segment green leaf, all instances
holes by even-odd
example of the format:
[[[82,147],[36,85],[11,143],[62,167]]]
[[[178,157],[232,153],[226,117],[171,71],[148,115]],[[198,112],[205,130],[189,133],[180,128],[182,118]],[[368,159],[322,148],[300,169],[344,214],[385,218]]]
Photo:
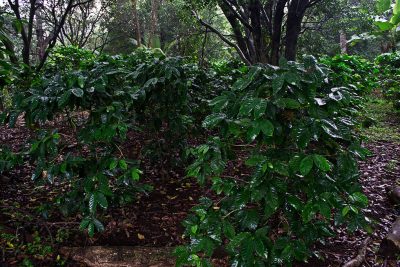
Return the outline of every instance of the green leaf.
[[[223,226],[223,231],[226,237],[231,240],[232,239],[234,238],[236,234],[235,229],[231,223],[227,222],[225,222]]]
[[[109,166],[109,170],[114,170],[118,165],[118,161],[116,159],[112,159]]]
[[[377,0],[377,10],[379,14],[381,14],[388,10],[389,10],[389,9],[391,5],[391,0]]]
[[[331,207],[328,203],[324,202],[320,202],[318,205],[320,213],[327,219],[329,220],[331,217]]]
[[[400,0],[396,0],[395,3],[394,7],[393,8],[393,14],[396,15],[400,14]]]
[[[140,173],[141,175],[142,173],[139,169],[135,168],[133,170],[132,168],[131,175],[132,180],[137,181],[139,181],[140,177]]]
[[[93,221],[93,223],[96,228],[98,232],[100,232],[104,231],[105,227],[104,229],[104,226],[98,219],[94,218]]]
[[[90,195],[89,202],[89,209],[93,214],[96,211],[97,203],[96,195],[97,194],[93,193]]]
[[[78,85],[82,90],[84,88],[85,82],[85,78],[83,76],[79,76],[77,82],[78,80]]]
[[[312,203],[308,202],[304,207],[302,211],[302,218],[305,223],[307,223],[311,221],[314,217],[315,215],[315,211],[314,211]]]
[[[81,98],[83,96],[84,92],[82,89],[78,88],[73,88],[72,90],[71,88],[72,95],[73,93],[76,97]]]
[[[295,72],[290,72],[292,71],[285,73],[285,81],[289,84],[299,86],[300,84],[300,79],[299,75]]]
[[[323,119],[322,122],[321,126],[324,131],[330,136],[334,138],[343,138],[341,134],[340,135],[339,130],[338,128],[334,122],[329,120]]]
[[[93,237],[94,236],[94,232],[95,226],[93,222],[90,222],[88,226],[88,233],[90,237]]]
[[[219,124],[222,121],[226,118],[226,115],[221,113],[214,113],[216,114],[212,114],[206,117],[202,124],[203,127],[206,128],[213,128]]]
[[[297,109],[301,107],[300,103],[297,100],[289,98],[282,98],[277,101],[277,105],[282,108],[295,109]]]
[[[259,213],[254,209],[250,209],[252,210],[245,210],[243,213],[243,218],[241,222],[243,227],[247,228],[251,230],[255,230],[257,228],[259,220]]]
[[[23,28],[23,24],[22,20],[17,19],[13,19],[15,20],[12,20],[12,24],[13,26],[16,31],[16,32],[21,33],[21,32]]]
[[[303,205],[300,199],[297,197],[293,195],[288,195],[287,200],[290,205],[296,210],[302,210],[300,209],[304,206]]]
[[[265,247],[263,241],[262,242],[261,238],[255,238],[254,240],[254,244],[255,250],[258,255],[262,257],[264,257],[266,256],[268,252]]]
[[[228,96],[226,95],[221,95],[223,96],[219,96],[210,101],[209,105],[214,107],[214,110],[218,110],[219,111],[224,108],[226,107],[229,102]]]
[[[265,135],[269,137],[273,136],[274,130],[274,125],[268,120],[261,120],[263,121],[258,121],[256,122],[257,128],[261,130]]]
[[[145,83],[143,87],[146,88],[151,87],[157,84],[158,82],[158,78],[152,78],[150,79]]]
[[[317,167],[321,170],[325,172],[326,172],[330,171],[331,167],[328,160],[324,157],[320,155],[314,155],[314,162]]]
[[[380,21],[375,21],[374,24],[379,27],[380,30],[382,31],[386,31],[390,30],[395,26],[391,23],[392,22],[386,21],[378,20]]]
[[[119,165],[122,170],[127,170],[128,169],[128,165],[126,161],[121,159],[120,161],[119,159]]]
[[[86,229],[91,221],[92,220],[88,217],[87,217],[83,219],[80,224],[80,229],[82,230]]]
[[[275,189],[273,188],[268,188],[270,189],[266,191],[265,201],[264,210],[265,216],[269,217],[278,209],[279,205],[279,197]]]
[[[248,99],[244,99],[241,106],[239,110],[239,114],[243,116],[248,116],[250,113],[255,107],[259,102],[259,100],[255,98],[246,98]]]
[[[390,20],[390,22],[392,25],[392,27],[397,26],[400,22],[400,13],[398,14],[394,14]]]
[[[190,229],[191,229],[191,233],[194,234],[196,234],[198,229],[198,225],[192,225]]]
[[[342,210],[342,216],[345,217],[348,213],[350,210],[350,206],[345,206]]]
[[[103,209],[107,209],[108,205],[108,203],[107,198],[104,196],[105,195],[99,192],[97,192],[96,194],[96,198],[98,202],[98,203]]]
[[[258,67],[252,67],[247,75],[243,78],[238,80],[233,86],[232,90],[234,91],[239,90],[237,91],[241,91],[245,89],[252,83],[256,76],[260,73],[261,69]]]
[[[254,117],[257,119],[261,118],[265,113],[266,111],[267,105],[267,101],[263,100],[265,99],[260,99],[258,103],[254,106]]]
[[[303,159],[300,164],[300,173],[304,176],[305,176],[310,173],[311,170],[313,166],[313,156],[309,155],[304,158]]]
[[[241,245],[240,254],[247,264],[249,264],[254,261],[254,256],[253,254],[255,250],[255,246],[254,242],[250,239],[245,239],[242,243]]]
[[[367,196],[363,194],[360,192],[356,192],[351,195],[355,202],[358,202],[364,205],[365,206],[369,205],[368,204],[368,200]]]
[[[66,93],[65,91],[59,99],[58,102],[58,107],[62,108],[65,107],[69,100],[71,93],[71,91],[66,91]]]
[[[273,94],[277,94],[283,87],[285,81],[285,77],[284,75],[280,75],[273,79],[272,84]]]

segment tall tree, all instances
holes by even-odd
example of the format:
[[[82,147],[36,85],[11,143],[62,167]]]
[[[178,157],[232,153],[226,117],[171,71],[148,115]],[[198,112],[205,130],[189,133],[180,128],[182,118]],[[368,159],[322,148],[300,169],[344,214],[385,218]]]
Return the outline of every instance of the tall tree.
[[[95,40],[101,40],[106,41],[107,31],[103,28],[105,19],[112,1],[100,0],[93,0],[93,1],[80,5],[74,8],[68,17],[60,34],[59,37],[60,42],[65,45],[73,45],[80,48],[87,47],[95,50],[104,46],[105,45],[101,42],[95,46]]]
[[[216,3],[222,11],[232,29],[234,40],[229,39],[226,35],[198,16],[199,22],[210,30],[218,35],[229,45],[235,48],[244,62],[248,64],[260,63],[267,63],[278,64],[279,58],[284,55],[288,60],[295,60],[296,56],[298,41],[302,28],[303,19],[307,11],[312,7],[324,0],[270,0],[266,1],[260,0],[217,0]]]
[[[56,45],[59,36],[63,28],[68,17],[74,9],[76,7],[94,1],[92,0],[29,0],[25,1],[15,0],[7,0],[10,7],[21,27],[19,34],[21,38],[23,46],[22,51],[22,57],[23,61],[26,65],[31,66],[32,53],[34,52],[33,43],[34,45],[34,32],[36,29],[36,36],[38,44],[35,50],[39,51],[39,59],[37,63],[37,69],[41,69],[45,62],[51,49]],[[42,14],[45,12],[49,16],[48,21],[52,22],[46,24],[47,28],[44,30],[43,18]],[[46,30],[47,37],[45,37],[45,32]]]
[[[132,10],[133,18],[134,22],[134,26],[136,37],[137,46],[140,47],[142,43],[141,36],[141,31],[139,17],[138,13],[137,0],[131,0]]]
[[[161,4],[161,0],[151,0],[151,16],[150,27],[148,44],[149,46],[154,48],[156,47],[160,47],[160,42],[159,27],[158,23],[159,9]]]

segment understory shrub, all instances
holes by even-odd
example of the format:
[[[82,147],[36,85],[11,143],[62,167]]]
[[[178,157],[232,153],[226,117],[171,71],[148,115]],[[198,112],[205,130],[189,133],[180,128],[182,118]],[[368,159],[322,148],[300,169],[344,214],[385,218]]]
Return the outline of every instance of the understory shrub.
[[[215,82],[216,75],[209,74],[179,57],[166,57],[161,50],[153,50],[139,49],[131,55],[121,56],[96,55],[74,48],[56,49],[42,71],[33,77],[29,89],[16,92],[13,99],[13,107],[0,115],[1,120],[13,127],[18,117],[23,114],[26,124],[36,131],[37,139],[33,141],[27,151],[19,151],[37,167],[31,178],[39,182],[48,182],[57,186],[61,181],[71,183],[71,190],[56,200],[65,216],[78,212],[84,217],[80,228],[87,228],[91,237],[96,229],[100,231],[105,229],[97,217],[99,209],[107,209],[110,203],[123,204],[132,202],[135,192],[150,190],[150,186],[138,183],[141,173],[139,159],[123,153],[121,148],[126,141],[128,131],[143,131],[150,142],[150,155],[164,164],[165,160],[175,161],[181,159],[188,138],[193,131],[194,121],[204,117],[203,112],[210,111],[205,99],[208,93],[222,91],[226,84]],[[60,116],[68,119],[72,134],[76,140],[73,149],[69,148],[71,140],[59,133],[57,126],[46,127],[46,123],[50,121],[56,122]]]
[[[364,158],[367,154],[354,130],[358,105],[360,98],[356,89],[341,86],[335,87],[338,77],[327,68],[318,64],[314,57],[306,57],[303,64],[282,61],[279,67],[259,65],[251,68],[248,74],[238,80],[229,91],[224,92],[210,102],[213,112],[203,120],[203,128],[217,132],[208,142],[188,151],[195,159],[188,169],[187,175],[198,179],[201,184],[211,183],[213,190],[218,197],[214,199],[204,197],[184,222],[186,229],[185,235],[190,239],[188,246],[176,248],[177,265],[211,266],[210,260],[215,250],[223,249],[230,257],[232,266],[291,266],[293,261],[304,261],[312,255],[310,248],[317,241],[332,235],[331,224],[339,225],[346,224],[351,231],[367,226],[367,221],[362,212],[368,201],[362,193],[358,180],[357,158]]]
[[[391,101],[392,101],[393,105],[396,110],[400,110],[400,69],[399,71],[400,63],[400,53],[387,53],[381,55],[377,57],[375,61],[378,65],[380,70],[380,86],[382,90],[384,96]]]
[[[333,57],[326,57],[321,59],[321,63],[326,64],[332,71],[330,77],[333,83],[337,85],[349,86],[350,85],[356,86],[358,90],[364,94],[371,93],[372,90],[376,89],[379,80],[378,77],[379,70],[377,66],[372,62],[360,56],[349,55],[345,54],[344,55],[336,55]]]
[[[139,182],[142,174],[140,159],[124,153],[123,148],[130,131],[141,131],[149,141],[148,154],[158,162],[172,166],[187,158],[193,161],[187,170],[187,175],[196,178],[202,185],[211,184],[217,199],[202,198],[184,223],[190,245],[176,249],[178,265],[189,264],[207,267],[215,249],[222,247],[229,255],[234,266],[261,266],[290,265],[294,260],[303,261],[311,256],[310,247],[317,241],[332,235],[331,221],[338,225],[347,224],[351,231],[367,225],[361,209],[367,205],[367,199],[360,191],[356,158],[364,158],[367,154],[354,130],[362,95],[371,89],[376,80],[361,81],[365,74],[354,76],[358,64],[367,64],[360,59],[342,57],[328,64],[334,71],[316,61],[314,57],[306,57],[303,64],[281,61],[280,68],[262,64],[251,67],[239,65],[233,70],[228,63],[215,63],[211,69],[204,70],[182,58],[165,56],[161,50],[138,49],[131,55],[97,55],[70,47],[55,50],[41,72],[29,78],[29,88],[16,91],[13,96],[12,106],[0,115],[0,121],[15,126],[18,117],[23,116],[27,126],[34,130],[37,136],[26,149],[14,154],[3,154],[30,161],[36,168],[31,178],[39,183],[48,182],[58,187],[67,182],[71,187],[55,200],[65,216],[80,212],[82,216],[81,229],[87,229],[90,236],[104,229],[101,219],[103,213],[109,206],[131,203],[136,193],[151,190],[150,186]],[[188,149],[188,140],[200,132],[209,137],[203,145]],[[66,136],[58,128],[58,117],[66,118],[71,128],[71,136]],[[3,169],[8,170],[14,166],[8,165]],[[339,79],[341,71],[345,79]]]

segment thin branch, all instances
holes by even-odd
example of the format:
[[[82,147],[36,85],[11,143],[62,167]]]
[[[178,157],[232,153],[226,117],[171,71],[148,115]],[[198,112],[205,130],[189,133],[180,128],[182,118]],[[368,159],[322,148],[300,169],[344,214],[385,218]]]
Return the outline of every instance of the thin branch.
[[[227,0],[223,0],[223,1],[233,13],[235,17],[237,17],[240,22],[251,31],[253,30],[253,27],[245,20],[243,16],[240,15],[238,11],[236,11],[232,4]]]
[[[230,46],[234,48],[239,54],[240,58],[244,61],[246,65],[252,65],[250,61],[246,58],[243,52],[238,46],[238,45],[228,39],[219,31],[212,26],[201,19],[195,11],[193,11],[193,13],[201,25],[205,26],[207,28],[212,32],[218,35],[220,39]]]

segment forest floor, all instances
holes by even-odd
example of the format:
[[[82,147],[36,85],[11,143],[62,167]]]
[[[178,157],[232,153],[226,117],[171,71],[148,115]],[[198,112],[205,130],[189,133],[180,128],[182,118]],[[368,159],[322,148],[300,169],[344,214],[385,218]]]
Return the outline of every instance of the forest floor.
[[[144,166],[143,183],[151,184],[154,188],[151,192],[138,194],[135,202],[122,208],[110,207],[109,212],[100,215],[100,219],[105,223],[105,231],[90,238],[79,230],[79,224],[82,218],[78,216],[64,217],[59,210],[50,204],[63,192],[69,188],[67,184],[50,185],[45,183],[38,185],[31,181],[32,166],[27,164],[0,178],[0,266],[84,266],[86,264],[66,258],[64,251],[66,247],[117,246],[134,246],[144,248],[153,248],[174,247],[184,243],[182,222],[201,196],[213,197],[208,187],[199,187],[195,181],[185,178],[184,170],[168,171],[166,174],[162,167],[152,165],[147,162]],[[366,115],[375,119],[375,124],[362,132],[365,137],[364,145],[372,152],[372,156],[360,164],[360,180],[364,192],[369,198],[369,206],[364,212],[373,221],[372,228],[371,241],[368,246],[365,266],[400,266],[400,262],[388,261],[377,256],[380,242],[390,229],[392,224],[400,212],[388,199],[387,189],[396,184],[400,176],[400,114],[394,114],[389,102],[381,100],[374,100],[367,103]],[[337,236],[328,240],[323,244],[316,244],[315,253],[326,260],[310,259],[309,263],[295,265],[298,266],[340,266],[355,256],[368,235],[364,232],[349,233],[344,229],[335,228]],[[16,152],[32,138],[30,131],[20,121],[20,127],[12,129],[0,126],[0,143],[11,146]],[[145,137],[133,134],[125,149],[129,150],[140,147]],[[74,142],[70,129],[61,125],[60,131],[70,142]],[[224,260],[214,262],[215,266],[225,266]],[[169,259],[161,266],[171,266]]]

